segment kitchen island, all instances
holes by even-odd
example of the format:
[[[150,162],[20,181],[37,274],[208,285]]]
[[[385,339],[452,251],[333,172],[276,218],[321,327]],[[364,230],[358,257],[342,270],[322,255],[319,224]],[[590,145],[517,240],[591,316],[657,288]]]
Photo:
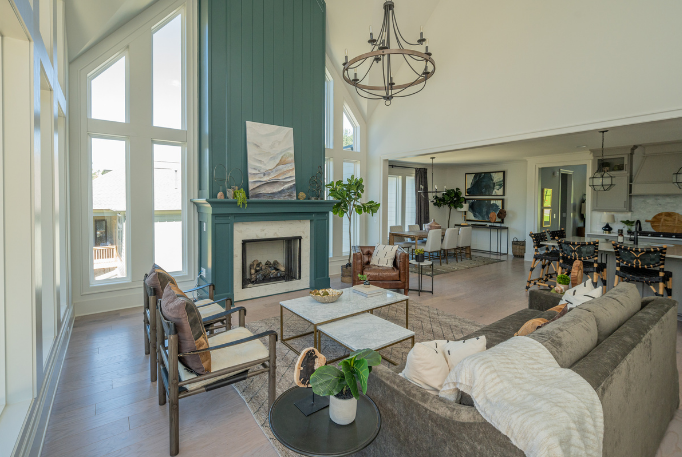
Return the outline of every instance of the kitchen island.
[[[643,242],[641,238],[637,246],[641,248],[667,246],[666,255],[665,270],[672,272],[672,298],[678,302],[678,319],[682,319],[682,244],[670,244],[673,242],[656,242],[650,238]],[[613,287],[616,269],[616,264],[615,253],[611,242],[616,238],[611,239],[601,234],[601,236],[573,237],[566,237],[565,240],[570,241],[578,241],[582,242],[599,241],[599,254],[600,262],[606,262],[607,266],[607,291]],[[653,291],[647,286],[641,283],[636,283],[642,293],[643,297],[654,295]],[[552,240],[543,243],[548,246],[557,246],[557,241]],[[633,242],[627,241],[627,237],[623,244],[629,246],[635,246]]]

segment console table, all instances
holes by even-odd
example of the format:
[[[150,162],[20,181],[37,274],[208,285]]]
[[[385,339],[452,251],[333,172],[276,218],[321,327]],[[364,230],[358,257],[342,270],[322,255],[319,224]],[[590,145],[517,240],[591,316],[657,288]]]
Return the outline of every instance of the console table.
[[[509,251],[508,244],[509,246],[509,227],[501,225],[475,224],[461,225],[463,224],[455,224],[455,226],[462,227],[470,226],[473,229],[485,229],[489,231],[489,250],[487,251],[479,249],[475,249],[476,251],[493,254],[508,255]],[[492,234],[494,230],[496,233],[496,250],[492,251]],[[501,251],[502,245],[502,233],[506,233],[505,253]]]

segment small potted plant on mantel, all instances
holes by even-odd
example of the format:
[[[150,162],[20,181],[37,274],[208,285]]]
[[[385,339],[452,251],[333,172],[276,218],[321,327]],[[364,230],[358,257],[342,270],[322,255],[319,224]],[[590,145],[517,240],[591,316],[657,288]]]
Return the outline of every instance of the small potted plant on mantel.
[[[363,396],[367,391],[367,383],[372,367],[381,364],[381,355],[370,349],[363,349],[351,353],[349,357],[341,361],[339,365],[340,369],[329,365],[319,367],[310,377],[310,384],[315,394],[322,396],[330,396],[329,412],[331,420],[339,425],[346,425],[351,423],[355,420],[357,409],[357,401],[361,389]]]
[[[358,278],[362,281],[365,287],[368,288],[370,287],[370,283],[367,277],[367,275],[359,274],[358,273]]]

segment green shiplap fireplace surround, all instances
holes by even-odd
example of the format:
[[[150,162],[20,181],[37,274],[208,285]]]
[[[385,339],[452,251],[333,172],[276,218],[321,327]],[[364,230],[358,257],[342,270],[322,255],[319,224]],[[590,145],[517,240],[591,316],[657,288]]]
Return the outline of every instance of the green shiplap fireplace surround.
[[[234,298],[233,234],[234,224],[240,222],[298,220],[309,220],[311,225],[310,288],[329,287],[328,255],[329,235],[329,214],[334,202],[318,201],[249,200],[247,209],[239,208],[234,200],[216,200],[220,184],[212,179],[215,167],[223,165],[227,171],[239,168],[243,173],[243,186],[248,195],[248,170],[246,136],[246,121],[290,127],[294,129],[294,155],[297,192],[309,193],[309,180],[325,161],[325,62],[326,8],[324,0],[199,0],[199,134],[199,200],[193,200],[199,214],[199,266],[206,270],[206,280],[216,284],[215,299]],[[237,186],[241,176],[236,172]]]
[[[241,250],[241,246],[234,246],[234,224],[241,222],[272,222],[292,220],[310,220],[310,288],[326,288],[330,287],[328,250],[329,242],[329,213],[336,201],[322,200],[317,201],[305,200],[276,201],[272,200],[249,200],[246,208],[238,207],[235,200],[220,200],[216,199],[202,200],[192,200],[199,213],[199,265],[206,270],[206,280],[215,284],[215,299],[234,298],[234,269],[233,260],[235,248]]]

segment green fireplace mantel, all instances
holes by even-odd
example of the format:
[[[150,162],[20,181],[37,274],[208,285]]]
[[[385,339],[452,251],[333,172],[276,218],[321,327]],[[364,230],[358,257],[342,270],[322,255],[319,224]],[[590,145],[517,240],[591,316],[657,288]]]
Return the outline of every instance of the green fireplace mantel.
[[[330,287],[329,268],[329,215],[336,200],[248,200],[246,209],[237,206],[236,200],[218,199],[193,199],[199,215],[199,267],[205,271],[205,279],[215,285],[215,300],[226,298],[234,300],[234,224],[242,222],[302,220],[310,220],[310,289],[326,288]]]

